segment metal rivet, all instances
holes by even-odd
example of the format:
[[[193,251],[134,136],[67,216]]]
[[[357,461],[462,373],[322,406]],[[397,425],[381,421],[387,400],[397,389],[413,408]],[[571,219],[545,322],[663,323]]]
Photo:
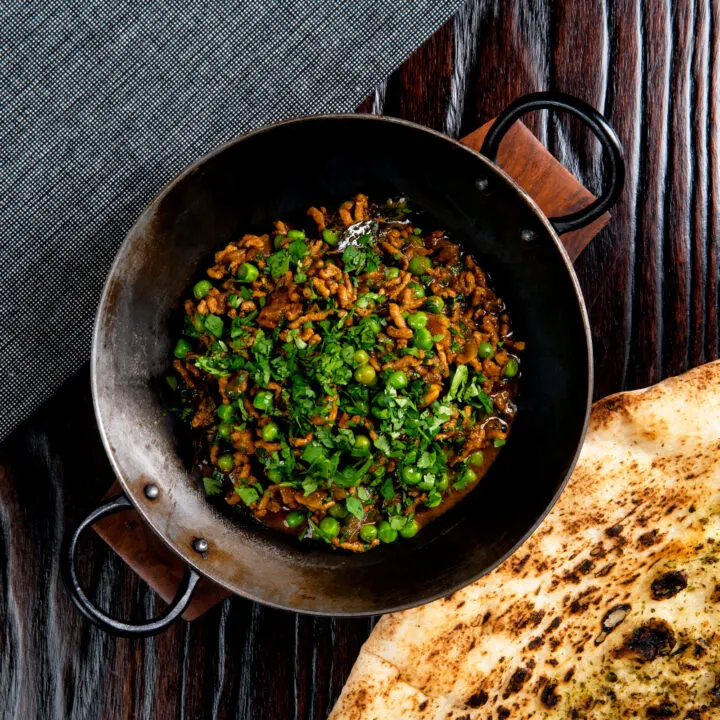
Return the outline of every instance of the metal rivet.
[[[529,230],[523,230],[521,233],[521,239],[526,242],[532,242],[535,238],[535,234],[533,231]]]
[[[481,178],[476,181],[476,185],[477,189],[484,193],[487,193],[489,188],[489,181],[485,178]]]
[[[198,538],[193,541],[193,549],[198,553],[202,554],[208,552],[209,549],[209,545],[208,541],[202,538]]]
[[[157,485],[153,484],[147,484],[144,489],[144,493],[147,498],[151,500],[158,498],[159,494],[159,489]]]

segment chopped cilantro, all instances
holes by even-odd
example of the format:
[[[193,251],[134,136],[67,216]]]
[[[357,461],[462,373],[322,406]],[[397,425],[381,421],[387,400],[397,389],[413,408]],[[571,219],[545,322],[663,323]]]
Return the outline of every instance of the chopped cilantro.
[[[309,253],[305,240],[297,239],[290,243],[288,247],[289,260],[295,265],[299,265],[301,262]]]
[[[283,276],[290,268],[290,254],[285,250],[281,250],[269,256],[267,260],[267,266],[273,278],[278,278]]]
[[[485,413],[490,414],[493,412],[493,401],[478,385],[482,380],[482,376],[475,376],[462,395],[462,399],[471,405],[484,409]]]
[[[218,338],[222,336],[224,327],[224,322],[219,316],[212,314],[207,314],[204,319],[204,326],[207,331],[208,332]]]
[[[383,498],[387,501],[391,500],[395,497],[396,491],[393,483],[391,477],[387,476],[380,488],[380,492]]]
[[[221,478],[214,476],[204,477],[202,479],[205,491],[208,496],[217,495],[221,493],[222,486],[222,482]]]
[[[380,258],[372,234],[366,234],[359,238],[356,245],[349,245],[343,253],[342,259],[346,272],[357,275],[362,272],[370,273],[376,271],[380,265]]]
[[[349,495],[346,499],[345,503],[347,511],[357,518],[357,519],[362,520],[364,516],[364,512],[362,502],[357,498],[353,496]]]
[[[453,400],[461,393],[462,389],[467,381],[469,372],[466,365],[459,365],[456,369],[453,376],[449,390],[445,397],[445,401],[448,402]]]
[[[252,487],[245,486],[243,487],[236,488],[236,491],[243,503],[248,506],[258,502],[259,500],[259,495],[256,489]]]
[[[231,359],[221,355],[208,354],[195,359],[195,366],[201,371],[216,377],[228,377],[231,373],[233,363]]]
[[[408,518],[402,515],[398,515],[391,517],[390,522],[391,527],[395,530],[401,530],[407,524]]]

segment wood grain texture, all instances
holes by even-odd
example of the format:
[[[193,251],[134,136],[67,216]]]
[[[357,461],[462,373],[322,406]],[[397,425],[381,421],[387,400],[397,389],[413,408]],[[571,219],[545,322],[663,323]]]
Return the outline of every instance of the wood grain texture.
[[[460,15],[448,24],[364,103],[361,110],[407,117],[459,137],[482,124],[522,92],[551,88],[574,93],[601,108],[613,123],[626,147],[628,178],[624,196],[609,225],[577,260],[576,268],[588,305],[595,344],[597,396],[646,384],[720,355],[719,312],[720,248],[720,4],[716,1],[564,0],[468,0]],[[109,638],[81,620],[58,581],[57,550],[66,526],[98,502],[113,480],[94,425],[85,371],[0,447],[0,718],[169,718],[236,718],[284,720],[321,720],[335,699],[358,650],[373,625],[369,620],[317,619],[266,609],[234,597],[192,623],[181,623],[163,636],[139,642]],[[98,539],[89,537],[81,561],[82,574],[102,604],[118,615],[138,617],[158,611],[162,604]],[[575,123],[538,114],[527,118],[529,126],[592,191],[598,192],[603,169],[599,148]]]

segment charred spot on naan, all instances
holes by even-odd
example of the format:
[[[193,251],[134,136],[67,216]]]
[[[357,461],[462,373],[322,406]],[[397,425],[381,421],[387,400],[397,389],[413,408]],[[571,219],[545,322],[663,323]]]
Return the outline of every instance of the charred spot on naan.
[[[511,677],[503,694],[503,697],[507,699],[510,696],[519,692],[532,675],[532,669],[528,667],[521,667],[516,669]]]
[[[480,689],[466,700],[465,704],[472,708],[476,708],[484,706],[488,702],[489,698],[488,693],[484,689]]]
[[[649,706],[646,711],[646,717],[650,720],[657,720],[663,718],[671,718],[678,717],[680,712],[678,705],[668,698],[662,700],[659,704]]]
[[[665,656],[670,654],[677,644],[677,639],[670,625],[665,620],[652,620],[638,627],[632,631],[621,646],[615,650],[615,657],[629,657],[642,664],[653,661],[660,656]]]
[[[651,583],[651,590],[653,598],[657,600],[665,599],[673,597],[687,587],[687,572],[680,570],[665,572]]]

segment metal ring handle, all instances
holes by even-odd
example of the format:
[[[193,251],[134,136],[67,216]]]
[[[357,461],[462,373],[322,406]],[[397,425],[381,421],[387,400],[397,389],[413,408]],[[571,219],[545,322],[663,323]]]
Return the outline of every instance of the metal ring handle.
[[[533,110],[545,109],[566,111],[581,119],[595,135],[601,144],[608,167],[609,182],[599,197],[585,208],[561,217],[548,219],[558,234],[577,230],[588,225],[604,214],[608,209],[616,203],[622,193],[625,177],[625,166],[623,148],[615,132],[606,119],[594,108],[585,102],[571,95],[555,92],[539,92],[522,96],[509,105],[496,119],[485,138],[480,152],[495,163],[501,140],[516,120]]]
[[[195,588],[200,578],[199,574],[192,569],[188,568],[176,596],[165,611],[160,616],[143,623],[134,624],[111,617],[93,603],[80,586],[76,565],[78,541],[84,530],[106,516],[133,508],[132,504],[125,495],[119,495],[98,507],[79,523],[66,538],[61,558],[61,567],[64,579],[71,598],[81,613],[89,620],[108,633],[120,636],[139,638],[157,634],[171,625],[189,605]]]

